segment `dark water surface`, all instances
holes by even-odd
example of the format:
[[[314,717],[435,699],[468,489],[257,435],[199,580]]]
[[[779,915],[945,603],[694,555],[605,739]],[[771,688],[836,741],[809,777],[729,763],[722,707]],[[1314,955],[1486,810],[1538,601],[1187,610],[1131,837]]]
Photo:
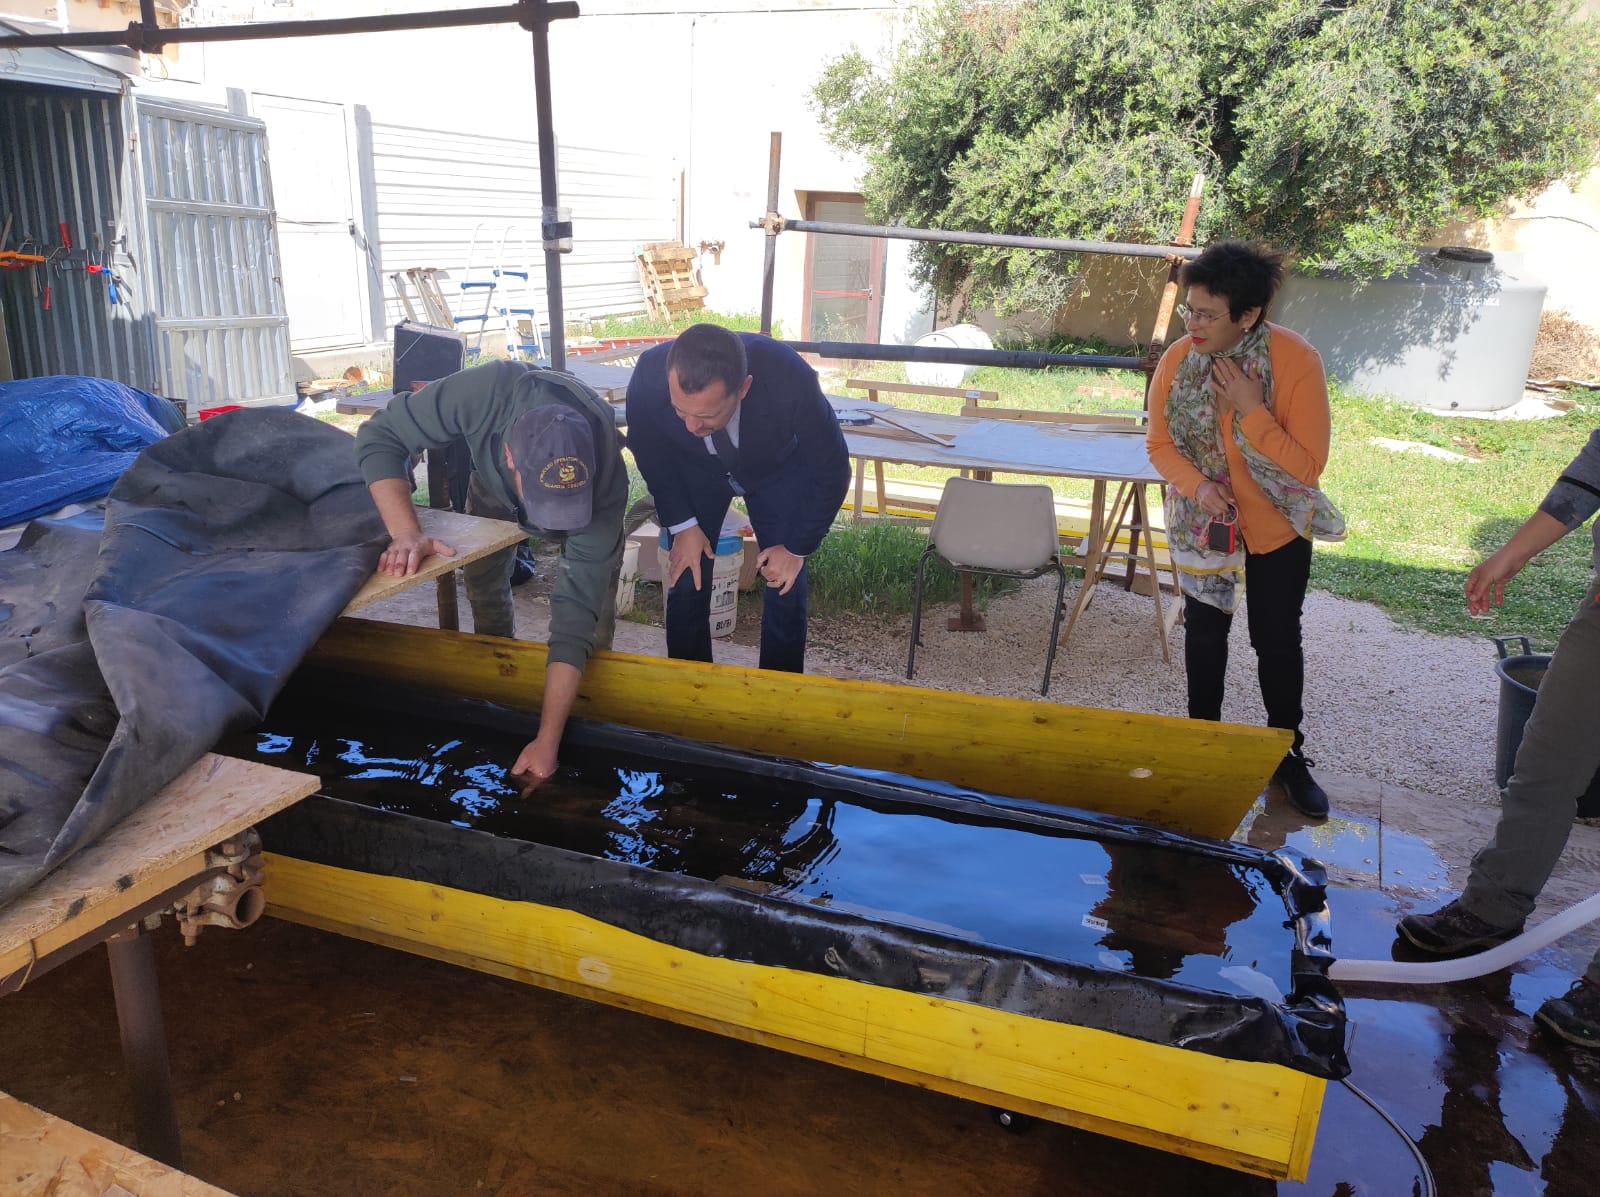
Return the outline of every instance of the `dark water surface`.
[[[1265,872],[1229,860],[1150,844],[1101,841],[1076,830],[853,793],[847,789],[769,777],[701,763],[688,764],[606,747],[563,745],[561,770],[534,794],[522,799],[507,770],[527,739],[476,722],[315,701],[302,692],[290,703],[281,700],[260,729],[219,744],[219,751],[316,773],[324,779],[323,794],[363,805],[759,892],[770,899],[813,905],[1026,953],[1231,993],[1288,992],[1292,941],[1283,900]]]

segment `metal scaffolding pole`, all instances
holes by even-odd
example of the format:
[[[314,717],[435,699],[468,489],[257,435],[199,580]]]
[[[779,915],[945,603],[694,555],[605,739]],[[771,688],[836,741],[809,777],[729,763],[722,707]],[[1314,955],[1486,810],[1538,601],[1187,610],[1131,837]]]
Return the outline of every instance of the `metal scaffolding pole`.
[[[898,226],[877,226],[783,218],[770,212],[767,217],[749,222],[749,227],[767,230],[769,248],[777,234],[786,231],[1010,248],[1018,248],[1071,253],[1101,254],[1163,259],[1193,259],[1201,252],[1192,247],[1032,237],[1016,235],[921,229]]]
[[[244,41],[375,32],[403,31],[514,23],[532,30],[536,24],[580,16],[578,3],[543,0],[520,0],[512,4],[493,7],[329,19],[269,22],[221,26],[164,27],[156,24],[153,3],[142,0],[143,20],[131,23],[126,29],[40,34],[0,34],[0,48],[125,46],[139,52],[158,53],[165,45],[222,41]]]

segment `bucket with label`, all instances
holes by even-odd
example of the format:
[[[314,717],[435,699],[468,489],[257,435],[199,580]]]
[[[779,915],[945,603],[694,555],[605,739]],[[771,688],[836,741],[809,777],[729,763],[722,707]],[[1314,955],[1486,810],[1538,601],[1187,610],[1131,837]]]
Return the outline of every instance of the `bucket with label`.
[[[737,615],[738,586],[744,555],[744,538],[736,533],[726,533],[717,540],[715,560],[709,572],[710,594],[710,629],[712,637],[725,637],[735,630]],[[663,530],[658,543],[658,554],[663,581],[670,575],[670,553],[669,534]],[[702,586],[707,583],[707,563],[703,562],[701,568]],[[670,588],[663,584],[663,606],[670,600]]]

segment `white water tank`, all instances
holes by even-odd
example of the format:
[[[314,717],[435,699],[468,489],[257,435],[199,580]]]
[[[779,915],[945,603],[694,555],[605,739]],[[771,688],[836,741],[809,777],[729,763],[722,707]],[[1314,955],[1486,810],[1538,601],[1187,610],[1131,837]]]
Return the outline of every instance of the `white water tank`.
[[[907,381],[918,386],[961,387],[976,371],[975,366],[945,363],[907,362],[906,367]],[[971,324],[959,324],[925,334],[913,342],[917,346],[988,350],[994,347],[991,338],[981,327]]]
[[[1270,319],[1303,334],[1320,352],[1328,372],[1362,393],[1390,396],[1428,408],[1486,412],[1511,406],[1521,400],[1547,287],[1520,272],[1520,256],[1455,246],[1426,250],[1415,267],[1386,279],[1360,283],[1335,273],[1290,276],[1270,311]]]

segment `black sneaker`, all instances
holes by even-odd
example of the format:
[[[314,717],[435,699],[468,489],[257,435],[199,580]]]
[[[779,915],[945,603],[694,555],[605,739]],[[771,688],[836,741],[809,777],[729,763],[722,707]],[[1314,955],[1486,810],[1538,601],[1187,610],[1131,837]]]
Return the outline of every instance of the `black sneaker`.
[[[1397,927],[1399,934],[1416,948],[1431,954],[1452,956],[1474,954],[1504,942],[1521,933],[1524,926],[1520,923],[1510,928],[1498,928],[1473,915],[1456,899],[1434,913],[1408,915],[1400,920]]]
[[[1564,996],[1547,1000],[1539,1007],[1534,1016],[1536,1021],[1564,1040],[1585,1048],[1600,1049],[1600,984],[1584,977],[1574,984]]]
[[[1315,763],[1298,750],[1291,750],[1282,760],[1273,774],[1273,780],[1281,785],[1293,806],[1304,814],[1314,818],[1325,818],[1329,812],[1329,801],[1325,792],[1310,774],[1309,767]]]

